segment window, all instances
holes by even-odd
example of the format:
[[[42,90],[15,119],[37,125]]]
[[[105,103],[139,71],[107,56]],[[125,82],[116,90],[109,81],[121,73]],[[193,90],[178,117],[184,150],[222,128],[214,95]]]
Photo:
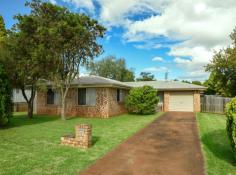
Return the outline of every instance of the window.
[[[86,105],[91,105],[92,106],[96,105],[96,89],[94,88],[87,88],[86,91]]]
[[[47,94],[47,104],[54,104],[54,97],[55,95],[52,89],[48,89]]]
[[[92,106],[96,105],[96,89],[94,88],[79,88],[78,91],[78,104],[81,105],[88,105]]]
[[[120,102],[120,89],[117,89],[117,102]]]
[[[80,88],[82,89],[78,89],[78,104],[81,105],[86,105],[86,88]]]
[[[164,92],[158,92],[157,94],[159,98],[159,103],[161,103],[162,104],[164,100]]]
[[[117,102],[123,102],[124,100],[124,95],[122,90],[121,89],[117,89]]]

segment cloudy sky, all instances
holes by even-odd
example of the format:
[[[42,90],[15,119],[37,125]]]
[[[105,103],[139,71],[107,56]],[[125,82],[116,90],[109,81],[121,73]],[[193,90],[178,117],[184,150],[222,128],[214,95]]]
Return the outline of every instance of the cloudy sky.
[[[169,71],[169,79],[174,79],[203,80],[207,79],[208,75],[204,70],[204,66],[211,60],[214,51],[230,45],[229,35],[236,25],[236,0],[140,0],[50,0],[52,3],[64,6],[75,12],[83,12],[96,19],[107,28],[106,38],[100,41],[104,47],[104,54],[97,58],[98,60],[107,55],[114,55],[118,57],[125,58],[129,67],[134,69],[136,75],[138,76],[141,71],[145,71],[153,73],[157,79],[164,79],[165,72]],[[10,28],[15,22],[11,17],[18,13],[29,13],[29,9],[24,6],[25,0],[0,0],[0,14],[4,17],[7,28]]]

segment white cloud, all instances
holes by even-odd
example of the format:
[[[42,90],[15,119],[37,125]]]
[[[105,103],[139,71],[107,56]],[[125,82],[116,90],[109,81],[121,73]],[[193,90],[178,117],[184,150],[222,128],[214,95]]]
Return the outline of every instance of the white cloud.
[[[144,49],[148,50],[153,49],[161,49],[159,48],[168,47],[162,44],[157,44],[150,42],[146,42],[148,43],[140,44],[134,44],[134,47],[140,49]]]
[[[168,71],[168,68],[163,66],[164,67],[151,67],[145,68],[141,71],[144,72],[149,72],[153,73],[156,72],[164,72]]]
[[[130,41],[137,40],[137,37],[142,40],[146,35],[148,38],[152,37],[156,37],[162,35],[174,39],[182,39],[187,40],[190,45],[202,44],[208,48],[216,45],[216,43],[221,43],[225,44],[229,42],[228,35],[232,30],[235,24],[236,16],[236,2],[232,3],[228,3],[227,9],[220,6],[216,7],[209,3],[205,2],[202,0],[191,1],[179,0],[175,1],[171,1],[163,10],[162,15],[151,16],[150,18],[138,21],[134,21],[130,24],[129,24],[127,33],[125,35],[126,39]],[[208,0],[208,2],[212,2],[213,0]]]
[[[56,0],[49,0],[49,2],[55,5],[56,4],[57,4]]]
[[[236,16],[236,0],[230,0],[219,1],[211,0],[117,0],[113,1],[109,0],[63,0],[63,1],[72,3],[79,7],[86,8],[91,11],[95,8],[93,1],[100,5],[98,17],[99,20],[108,27],[119,26],[124,29],[123,39],[127,42],[131,42],[134,43],[134,47],[141,49],[149,49],[166,47],[170,47],[169,55],[175,57],[174,61],[178,68],[184,70],[193,77],[197,77],[196,74],[203,76],[207,74],[204,71],[204,67],[210,60],[213,54],[213,50],[217,50],[230,44],[229,34],[230,34],[235,26]],[[163,37],[173,41],[183,41],[185,42],[176,43],[175,45],[162,42],[149,42],[156,38]],[[143,18],[131,18],[136,15],[142,16],[143,13],[149,13],[150,15]],[[188,56],[189,60],[182,60]],[[156,70],[156,68],[150,70]]]
[[[93,0],[62,0],[65,2],[70,3],[76,6],[76,8],[85,8],[89,10],[91,13],[95,8],[95,7],[93,3]]]
[[[153,60],[151,61],[161,61],[162,63],[163,59],[162,57],[155,57],[151,59]]]
[[[178,57],[174,59],[174,62],[178,64],[186,64],[190,63],[190,60],[184,59]]]
[[[189,72],[188,74],[177,77],[184,80],[191,80],[189,81],[194,80],[198,80],[202,81],[206,80],[206,78],[209,74],[210,73],[199,71],[191,71],[193,72]]]
[[[97,0],[97,1],[100,5],[101,6],[100,19],[101,20],[108,25],[114,26],[121,25],[125,25],[127,26],[131,21],[132,20],[127,19],[135,14],[139,14],[156,11],[156,7],[157,8],[162,6],[160,5],[169,0],[159,0],[159,3],[155,0],[113,0],[115,1],[109,0]]]
[[[204,70],[204,66],[209,62],[213,55],[213,51],[226,46],[230,44],[229,34],[230,34],[235,26],[236,16],[236,1],[232,0],[227,0],[223,2],[211,0],[173,0],[166,3],[161,10],[159,8],[160,15],[154,15],[146,19],[137,21],[132,21],[127,27],[127,31],[124,35],[124,38],[129,42],[145,41],[162,36],[174,40],[181,40],[185,41],[168,47],[170,48],[168,55],[175,57],[180,57],[174,60],[179,68],[185,70],[190,76],[195,77],[206,76],[207,74]],[[183,60],[181,57],[189,57],[189,60]]]

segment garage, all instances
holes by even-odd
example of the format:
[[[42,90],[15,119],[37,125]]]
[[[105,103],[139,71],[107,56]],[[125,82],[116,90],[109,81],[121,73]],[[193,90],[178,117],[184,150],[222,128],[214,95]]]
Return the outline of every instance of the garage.
[[[194,110],[194,99],[193,92],[190,92],[183,91],[179,92],[170,92],[169,101],[169,111],[186,111],[193,112]]]

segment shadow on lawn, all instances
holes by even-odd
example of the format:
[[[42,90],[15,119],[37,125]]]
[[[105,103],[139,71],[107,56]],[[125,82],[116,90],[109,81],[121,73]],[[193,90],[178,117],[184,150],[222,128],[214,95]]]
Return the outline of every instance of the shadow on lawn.
[[[3,129],[7,129],[15,127],[19,127],[27,125],[33,125],[42,123],[49,122],[56,120],[60,119],[58,118],[60,117],[52,116],[54,117],[46,116],[34,115],[32,119],[30,119],[24,114],[16,114],[18,115],[14,115],[10,120],[9,124],[8,124],[4,127],[0,128]]]
[[[224,160],[231,164],[231,165],[236,166],[236,163],[231,149],[229,141],[227,135],[226,130],[222,129],[220,129],[208,133],[203,136],[202,139],[203,144],[216,156],[220,159]]]
[[[96,136],[92,136],[92,146],[94,146],[100,139],[100,137]]]

